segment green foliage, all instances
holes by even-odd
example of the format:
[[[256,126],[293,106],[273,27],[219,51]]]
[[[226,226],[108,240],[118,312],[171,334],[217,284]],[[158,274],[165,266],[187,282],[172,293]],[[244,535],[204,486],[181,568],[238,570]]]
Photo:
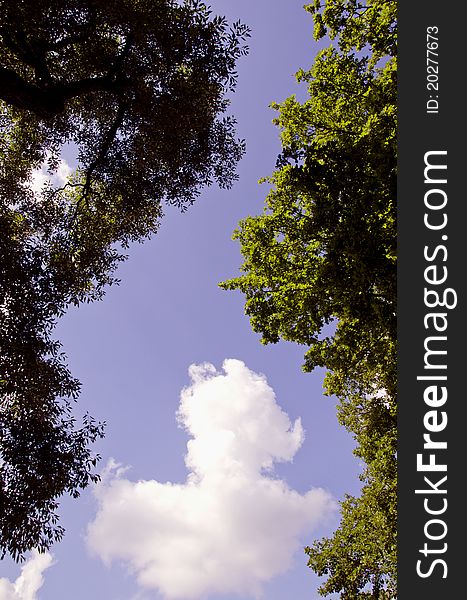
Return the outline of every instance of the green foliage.
[[[242,269],[246,274],[223,284],[226,288],[239,289],[246,294],[246,312],[251,318],[253,329],[261,333],[265,343],[277,342],[280,338],[308,345],[305,367],[308,371],[317,366],[329,367],[337,376],[327,382],[338,395],[357,390],[370,394],[374,386],[395,392],[394,365],[388,365],[388,358],[393,352],[396,324],[395,252],[396,247],[395,198],[396,174],[395,94],[394,64],[390,62],[381,72],[369,75],[363,58],[347,57],[343,60],[334,50],[320,53],[308,78],[310,100],[300,105],[293,96],[280,105],[280,116],[276,121],[281,128],[283,150],[277,171],[268,180],[272,185],[264,215],[244,219],[234,237],[240,240],[245,262]],[[336,320],[336,333],[328,333]]]
[[[303,370],[326,367],[325,391],[339,398],[338,419],[354,436],[358,445],[356,453],[366,464],[361,497],[346,499],[342,505],[342,522],[334,537],[308,548],[309,564],[318,574],[329,576],[320,593],[341,592],[343,598],[390,598],[395,594],[396,484],[396,132],[397,100],[395,42],[395,1],[361,3],[330,0],[323,5],[319,0],[306,8],[315,15],[315,36],[329,35],[338,44],[320,52],[310,70],[297,72],[297,80],[308,84],[308,99],[301,103],[293,96],[273,106],[279,114],[275,121],[281,132],[282,151],[272,176],[266,180],[271,186],[263,215],[244,218],[233,237],[240,241],[244,261],[242,275],[221,284],[222,288],[242,291],[246,298],[245,310],[263,343],[275,343],[282,339],[308,346]]]
[[[396,493],[395,484],[390,491],[375,480],[362,488],[361,496],[357,498],[349,496],[341,503],[342,522],[332,538],[320,540],[304,550],[310,555],[308,564],[319,576],[327,576],[327,580],[319,589],[320,594],[324,596],[333,593],[340,593],[340,598],[345,600],[370,599],[392,599],[396,597],[395,589],[397,556],[396,537],[392,534],[396,526],[396,519],[394,508],[396,504]]]
[[[58,524],[56,497],[66,492],[77,497],[78,490],[97,478],[93,471],[99,456],[91,454],[88,445],[102,435],[102,426],[86,415],[80,428],[76,429],[71,402],[79,394],[79,382],[71,377],[60,354],[60,344],[50,338],[56,312],[57,289],[54,283],[54,273],[44,268],[45,253],[39,245],[31,243],[26,219],[16,211],[11,210],[0,215],[0,288],[1,292],[0,321],[1,372],[0,379],[0,450],[0,546],[2,555],[7,552],[15,559],[21,558],[25,550],[35,546],[45,551],[51,542],[61,539],[63,530]]]
[[[333,40],[337,40],[340,51],[344,54],[364,50],[374,65],[380,58],[393,57],[397,54],[397,28],[396,24],[397,12],[397,3],[393,0],[368,0],[364,2],[357,0],[315,0],[304,8],[314,16],[314,35],[317,40],[327,35]]]
[[[0,406],[0,549],[17,559],[34,546],[46,549],[63,534],[56,513],[59,495],[67,492],[74,496],[92,480],[96,458],[88,447],[103,432],[88,416],[77,429],[71,407],[79,392],[79,383],[72,377],[52,333],[57,319],[69,305],[101,299],[128,244],[156,233],[165,202],[184,209],[194,202],[200,188],[213,182],[228,188],[236,178],[235,167],[244,150],[244,142],[235,138],[235,120],[227,114],[226,94],[235,88],[237,59],[245,53],[248,28],[237,22],[230,28],[223,17],[213,17],[206,5],[196,0],[114,0],[24,1],[0,0]],[[56,182],[61,153],[68,145],[77,156],[77,168],[62,184]],[[45,167],[52,177],[39,191],[33,187],[33,173]]]

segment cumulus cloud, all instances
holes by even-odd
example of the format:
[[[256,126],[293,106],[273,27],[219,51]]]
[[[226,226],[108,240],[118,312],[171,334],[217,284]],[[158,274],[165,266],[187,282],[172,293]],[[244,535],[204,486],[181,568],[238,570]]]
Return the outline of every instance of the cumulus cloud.
[[[189,473],[185,484],[161,483],[155,480],[132,482],[123,476],[125,471],[114,463],[110,465],[96,492],[99,511],[88,529],[87,539],[90,549],[107,563],[117,560],[127,565],[142,587],[157,590],[170,599],[196,599],[215,593],[260,594],[263,583],[287,570],[304,534],[309,538],[311,529],[335,511],[335,504],[330,495],[322,489],[313,489],[302,495],[273,475],[274,462],[291,461],[303,442],[304,432],[299,418],[292,424],[276,402],[274,393],[264,377],[251,371],[241,361],[230,359],[223,363],[223,372],[219,372],[210,364],[192,365],[189,370],[191,384],[181,392],[178,420],[190,436],[185,460]]]
[[[21,569],[21,573],[14,583],[5,578],[0,578],[0,600],[37,600],[37,593],[44,583],[43,572],[53,564],[53,559],[51,554],[34,551],[30,559],[25,562]]]

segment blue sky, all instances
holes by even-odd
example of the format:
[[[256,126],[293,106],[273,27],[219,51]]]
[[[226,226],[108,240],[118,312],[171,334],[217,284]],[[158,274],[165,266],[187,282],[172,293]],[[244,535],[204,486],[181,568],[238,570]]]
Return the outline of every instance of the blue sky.
[[[334,399],[322,396],[322,371],[306,375],[300,370],[305,349],[286,342],[263,347],[244,314],[242,294],[219,290],[218,282],[236,275],[241,261],[238,244],[230,238],[240,219],[261,212],[267,188],[256,181],[272,172],[280,146],[269,103],[303,91],[292,76],[300,67],[309,68],[319,47],[312,39],[312,18],[296,0],[237,0],[233,2],[211,1],[213,12],[226,15],[231,22],[239,19],[251,26],[250,54],[238,63],[239,83],[230,110],[238,118],[238,136],[246,139],[248,151],[238,167],[239,180],[231,190],[207,189],[186,214],[168,206],[158,234],[149,242],[132,247],[118,274],[122,284],[109,290],[104,301],[69,311],[56,328],[73,373],[84,384],[76,414],[87,412],[107,422],[106,437],[95,446],[102,456],[101,470],[112,460],[122,468],[110,469],[99,492],[89,489],[77,500],[63,499],[60,511],[66,532],[64,540],[53,548],[53,559],[32,559],[27,573],[7,559],[0,563],[0,600],[100,600],[160,600],[171,597],[227,600],[262,593],[265,600],[317,598],[318,580],[307,567],[302,546],[332,531],[338,522],[332,501],[359,490],[358,468],[350,435],[337,424]],[[192,369],[190,379],[189,366],[208,362],[214,368]],[[176,568],[185,563],[185,576]],[[281,572],[289,560],[290,569]]]

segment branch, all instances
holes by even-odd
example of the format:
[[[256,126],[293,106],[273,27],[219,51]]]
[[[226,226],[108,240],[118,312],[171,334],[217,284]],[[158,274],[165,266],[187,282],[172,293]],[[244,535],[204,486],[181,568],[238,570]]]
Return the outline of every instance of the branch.
[[[128,56],[130,50],[134,43],[134,37],[131,33],[126,37],[125,43],[121,52],[117,57],[115,63],[109,72],[109,77],[113,79],[117,80],[121,79],[121,73],[123,69],[123,65],[125,60]]]
[[[54,86],[56,94],[61,95],[64,101],[93,92],[103,91],[115,94],[119,93],[119,88],[115,83],[110,76],[106,75],[105,76],[99,77],[88,78],[77,81],[64,84],[57,84]]]
[[[46,54],[53,46],[38,42],[34,48],[25,40],[20,39],[16,40],[7,32],[0,30],[0,34],[7,47],[27,64],[34,69],[36,83],[29,82],[12,70],[4,67],[0,67],[0,99],[10,105],[22,110],[29,110],[41,118],[49,118],[63,112],[67,100],[94,92],[107,92],[119,96],[125,84],[125,79],[123,75],[123,66],[135,39],[130,33],[127,37],[120,53],[107,73],[102,76],[85,78],[77,81],[65,83],[52,81],[47,65]],[[86,27],[76,35],[67,37],[55,43],[56,48],[80,41],[85,41],[89,36],[89,29]]]
[[[36,85],[26,81],[19,76],[12,70],[0,67],[0,99],[10,105],[22,110],[28,110],[40,117],[45,118],[58,114],[64,110],[64,97],[56,92],[54,87],[47,89],[42,89]]]
[[[86,178],[84,183],[82,196],[79,202],[86,201],[91,185],[91,179],[93,174],[97,167],[101,164],[110,148],[111,145],[115,138],[124,118],[126,106],[120,101],[118,110],[113,122],[104,139],[96,157],[89,166],[86,172]]]
[[[65,108],[65,101],[91,92],[104,91],[115,94],[119,92],[120,87],[108,76],[89,78],[65,84],[53,84],[43,88],[26,81],[10,69],[0,67],[0,99],[10,105],[22,110],[28,110],[42,118],[49,118],[63,112]]]

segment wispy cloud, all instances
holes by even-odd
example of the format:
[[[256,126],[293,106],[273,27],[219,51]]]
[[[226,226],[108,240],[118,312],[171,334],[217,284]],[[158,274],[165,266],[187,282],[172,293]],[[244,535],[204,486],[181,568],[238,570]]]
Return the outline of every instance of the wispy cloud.
[[[12,582],[5,578],[0,578],[0,600],[38,600],[37,593],[44,583],[43,572],[53,564],[53,559],[51,554],[34,551],[30,559],[25,562],[21,569],[21,572],[16,581]]]
[[[107,563],[117,559],[126,564],[135,575],[141,587],[160,591],[166,598],[195,599],[214,593],[260,594],[263,583],[287,570],[305,532],[309,536],[311,529],[335,511],[335,503],[326,491],[315,488],[302,495],[273,475],[274,462],[291,460],[303,442],[304,434],[299,418],[293,425],[276,402],[274,393],[264,377],[251,371],[241,361],[229,359],[224,362],[222,373],[209,364],[190,366],[191,385],[182,391],[178,415],[179,422],[190,435],[185,460],[189,473],[185,484],[160,483],[156,480],[133,482],[123,477],[124,470],[112,464],[96,492],[99,507],[97,516],[88,529],[88,546]]]

